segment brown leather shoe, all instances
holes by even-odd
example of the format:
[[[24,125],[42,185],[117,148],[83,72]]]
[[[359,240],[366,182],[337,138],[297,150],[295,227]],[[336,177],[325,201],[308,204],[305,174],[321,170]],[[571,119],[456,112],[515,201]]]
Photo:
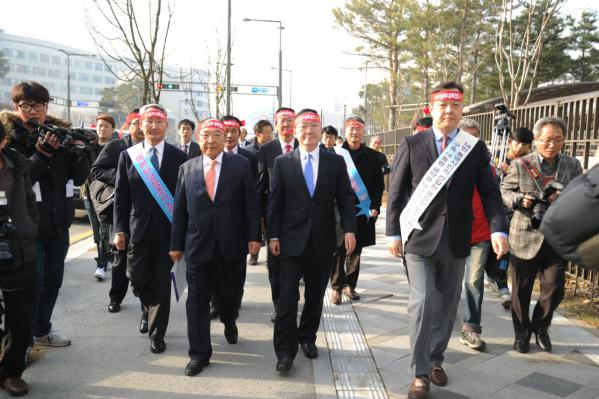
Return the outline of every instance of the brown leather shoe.
[[[341,292],[336,290],[333,290],[330,296],[330,301],[335,305],[339,305],[341,302]]]
[[[28,393],[28,386],[26,382],[22,378],[18,377],[8,377],[3,381],[2,385],[10,396],[22,396]]]
[[[441,366],[433,366],[430,371],[429,375],[430,379],[431,380],[429,381],[438,386],[446,386],[448,382],[448,378],[447,375],[444,370]]]
[[[427,377],[423,377],[421,378],[415,377],[410,386],[408,393],[408,399],[420,399],[426,397],[428,392],[430,388],[430,383]]]
[[[343,290],[343,294],[347,297],[352,300],[358,300],[361,298],[359,294],[352,288],[348,286],[346,286]]]

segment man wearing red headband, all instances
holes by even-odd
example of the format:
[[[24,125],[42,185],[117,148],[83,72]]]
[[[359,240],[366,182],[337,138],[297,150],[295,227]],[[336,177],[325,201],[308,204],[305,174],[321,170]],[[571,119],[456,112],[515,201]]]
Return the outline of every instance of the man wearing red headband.
[[[127,274],[135,291],[148,315],[148,330],[151,341],[150,349],[152,353],[161,353],[167,348],[164,339],[169,320],[171,291],[171,282],[170,273],[172,262],[169,256],[171,221],[152,193],[156,186],[147,186],[129,152],[138,148],[141,152],[141,158],[148,159],[152,166],[152,170],[160,177],[166,190],[174,194],[177,182],[176,176],[180,166],[188,159],[185,153],[164,141],[168,123],[166,111],[158,103],[142,106],[140,113],[145,139],[143,143],[138,144],[121,153],[116,176],[116,184],[114,200],[114,245],[120,251],[124,251],[128,245]]]
[[[376,244],[375,224],[379,213],[384,189],[383,168],[383,161],[379,153],[362,143],[365,132],[364,120],[353,115],[344,121],[346,142],[341,146],[349,152],[360,177],[370,198],[370,216],[362,215],[356,217],[357,228],[356,235],[356,248],[351,255],[346,255],[344,247],[340,246],[335,254],[333,268],[330,278],[332,291],[330,301],[335,304],[340,304],[342,291],[345,297],[351,300],[359,300],[360,296],[355,290],[358,280],[360,268],[360,259],[362,248]],[[356,205],[360,203],[359,199],[354,195]]]
[[[230,115],[226,115],[220,119],[225,127],[225,144],[224,151],[228,153],[234,153],[245,157],[250,163],[253,178],[257,179],[257,157],[255,154],[239,145],[241,124],[240,120],[234,116]]]
[[[445,349],[451,336],[461,292],[465,261],[470,252],[470,241],[473,215],[472,196],[474,186],[478,189],[492,233],[492,246],[498,257],[506,253],[507,246],[505,217],[499,188],[491,172],[489,155],[484,143],[457,129],[462,116],[463,87],[455,82],[445,82],[434,88],[430,100],[433,122],[432,128],[422,133],[404,138],[394,158],[393,173],[388,189],[387,224],[386,233],[389,239],[389,249],[393,256],[403,256],[410,284],[408,313],[411,353],[410,371],[414,377],[407,398],[422,398],[426,396],[431,382],[442,387],[447,384],[447,376],[442,367]],[[438,168],[438,157],[447,167]],[[422,180],[430,169],[429,177],[438,179]],[[445,184],[432,185],[433,181],[446,181]],[[402,225],[405,229],[406,237],[402,236]],[[403,216],[404,209],[408,209],[407,214]],[[417,204],[428,203],[426,207]],[[404,249],[402,239],[406,242]]]
[[[290,108],[279,108],[275,114],[275,124],[278,134],[278,139],[271,141],[260,146],[258,153],[258,173],[257,186],[258,194],[265,226],[268,226],[266,207],[272,184],[273,171],[275,158],[282,154],[289,153],[298,146],[298,142],[294,138],[294,129],[295,111]],[[274,307],[274,311],[270,318],[273,323],[276,321],[278,299],[280,293],[279,262],[279,258],[275,256],[269,251],[267,255],[267,264],[270,286],[271,284],[271,296]]]
[[[276,371],[285,372],[290,370],[300,345],[305,356],[311,359],[319,356],[315,343],[322,312],[323,298],[331,268],[333,254],[336,248],[336,227],[334,207],[338,207],[343,230],[346,253],[351,254],[355,247],[356,221],[354,207],[354,194],[351,188],[345,163],[341,157],[319,147],[322,132],[319,114],[314,110],[306,109],[299,112],[295,119],[295,135],[300,145],[297,149],[277,158],[274,165],[268,223],[269,248],[273,255],[280,257],[280,274],[281,288],[274,331],[274,346],[277,358]],[[305,284],[305,301],[298,329],[297,316],[299,294],[299,280],[303,277]]]
[[[171,247],[170,255],[173,261],[178,261],[184,254],[187,265],[188,298],[186,303],[190,360],[184,372],[189,376],[197,375],[208,365],[212,352],[210,333],[209,301],[214,291],[219,316],[224,325],[224,334],[228,344],[235,344],[239,338],[236,322],[242,292],[247,253],[256,254],[260,247],[259,206],[248,159],[240,155],[224,152],[226,126],[219,119],[207,119],[200,123],[198,141],[203,155],[187,162],[180,168],[175,198]]]

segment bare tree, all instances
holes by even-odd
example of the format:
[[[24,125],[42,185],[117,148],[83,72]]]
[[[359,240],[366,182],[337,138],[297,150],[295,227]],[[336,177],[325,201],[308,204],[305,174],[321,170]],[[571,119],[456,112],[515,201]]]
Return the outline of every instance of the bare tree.
[[[510,107],[522,106],[528,103],[543,50],[544,34],[549,23],[565,0],[493,0],[498,17],[498,23],[495,44],[495,59],[498,69],[499,85],[504,102]],[[528,19],[523,31],[517,30],[516,17],[520,12]],[[528,93],[523,102],[520,97],[524,88],[528,89]],[[533,22],[535,18],[540,18],[538,26],[533,30]]]
[[[89,32],[107,69],[118,79],[125,82],[131,82],[138,80],[143,83],[142,98],[142,103],[159,102],[160,98],[166,47],[171,21],[174,10],[170,3],[166,1],[166,11],[163,6],[163,0],[147,0],[145,13],[139,12],[144,9],[139,4],[141,0],[135,2],[131,0],[91,0],[93,7],[86,10],[86,18]],[[123,73],[114,70],[109,61],[115,61],[124,67]],[[163,23],[166,16],[166,24]]]
[[[221,46],[219,41],[217,39],[216,58],[215,62],[211,62],[210,56],[208,56],[208,80],[210,85],[214,84],[214,116],[220,119],[225,98],[226,60],[226,49]],[[209,100],[209,110],[212,112],[211,102]],[[207,54],[211,54],[209,50]]]

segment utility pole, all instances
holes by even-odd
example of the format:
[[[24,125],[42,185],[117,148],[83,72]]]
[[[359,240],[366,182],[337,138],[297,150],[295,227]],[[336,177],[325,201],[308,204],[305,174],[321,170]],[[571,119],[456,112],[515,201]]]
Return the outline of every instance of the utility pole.
[[[228,23],[227,46],[227,54],[226,77],[226,114],[230,116],[231,106],[231,0],[228,0]]]

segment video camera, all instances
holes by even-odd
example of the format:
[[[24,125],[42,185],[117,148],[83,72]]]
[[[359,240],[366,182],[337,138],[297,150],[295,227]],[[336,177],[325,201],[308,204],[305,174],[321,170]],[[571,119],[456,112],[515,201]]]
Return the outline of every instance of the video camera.
[[[511,132],[511,121],[515,119],[515,115],[511,113],[506,104],[495,104],[495,117],[494,115],[495,128],[492,136],[491,145],[491,153],[494,160],[498,167],[505,162],[507,154],[507,145]],[[499,178],[503,179],[503,174],[501,174]]]
[[[37,134],[30,137],[37,141],[38,138],[44,138],[46,133],[50,133],[54,135],[58,138],[60,145],[57,149],[53,148],[49,143],[45,142],[41,143],[42,149],[48,153],[66,157],[74,156],[79,157],[83,156],[83,153],[90,150],[90,145],[95,136],[92,131],[88,132],[87,129],[80,128],[68,129],[48,124],[43,124],[33,119],[28,119],[27,124],[37,129]],[[77,140],[84,144],[75,143]]]
[[[547,210],[551,203],[548,198],[559,191],[563,191],[565,187],[563,183],[556,181],[552,181],[544,187],[543,191],[538,195],[536,196],[532,211],[531,224],[534,229],[539,229],[543,218]]]
[[[496,123],[496,129],[502,131],[509,136],[511,129],[511,121],[517,119],[513,113],[512,114],[507,105],[503,104],[496,104],[495,107],[496,111],[495,112],[494,120]]]
[[[0,191],[0,263],[5,262],[12,262],[14,257],[11,245],[11,240],[15,231],[15,228],[9,215],[8,214],[8,204],[5,191]]]

